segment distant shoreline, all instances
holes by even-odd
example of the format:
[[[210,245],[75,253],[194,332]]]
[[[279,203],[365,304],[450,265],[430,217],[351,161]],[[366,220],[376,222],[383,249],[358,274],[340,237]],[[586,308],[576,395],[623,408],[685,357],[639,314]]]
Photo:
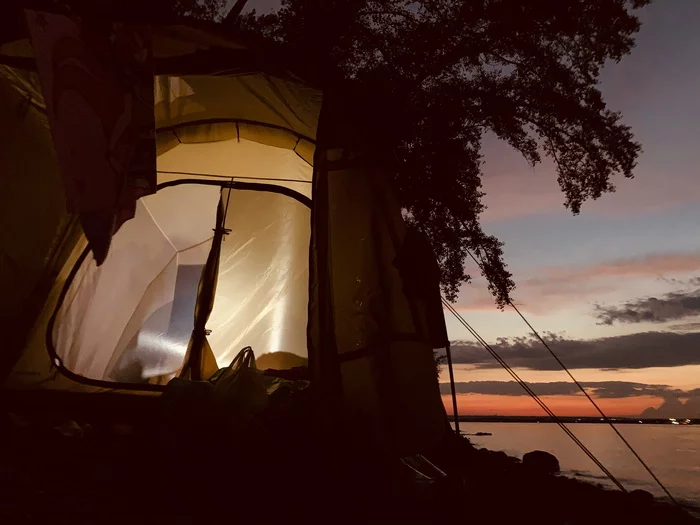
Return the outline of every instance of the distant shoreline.
[[[555,423],[555,420],[549,417],[529,416],[459,416],[459,422],[472,423]],[[645,424],[692,425],[700,425],[700,419],[696,418],[692,419],[688,419],[678,418],[676,421],[668,418],[656,418],[610,417],[609,420],[616,424]],[[590,423],[607,424],[606,421],[599,417],[559,417],[558,420],[564,423]],[[448,416],[450,421],[454,421],[453,416]]]

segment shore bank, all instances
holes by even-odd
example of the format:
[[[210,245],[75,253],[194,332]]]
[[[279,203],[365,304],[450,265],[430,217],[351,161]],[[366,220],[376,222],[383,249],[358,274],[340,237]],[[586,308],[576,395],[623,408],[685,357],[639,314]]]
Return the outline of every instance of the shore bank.
[[[313,426],[306,411],[292,411],[263,422],[239,422],[235,431],[198,409],[190,414],[183,407],[176,424],[157,415],[134,414],[132,418],[116,420],[107,413],[101,420],[75,419],[53,412],[30,416],[15,412],[2,414],[3,447],[0,462],[4,489],[0,494],[0,517],[4,523],[123,523],[254,523],[303,522],[353,523],[427,523],[512,524],[517,522],[560,525],[618,524],[622,523],[680,525],[700,523],[684,511],[640,494],[626,494],[565,477],[535,471],[503,453],[474,448],[468,440],[449,433],[447,440],[425,456],[449,475],[433,482],[413,478],[400,465],[358,450],[340,436],[320,442],[309,430]]]

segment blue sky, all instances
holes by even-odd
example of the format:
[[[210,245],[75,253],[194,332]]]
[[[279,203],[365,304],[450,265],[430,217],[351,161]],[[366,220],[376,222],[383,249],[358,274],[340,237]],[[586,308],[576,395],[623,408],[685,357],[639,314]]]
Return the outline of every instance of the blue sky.
[[[691,254],[700,251],[700,147],[700,99],[697,94],[700,83],[700,39],[692,21],[700,19],[700,3],[689,0],[663,0],[641,11],[642,27],[631,55],[605,68],[602,76],[601,89],[610,108],[621,111],[644,149],[635,172],[635,180],[617,180],[618,191],[584,206],[580,216],[573,216],[563,208],[563,197],[556,183],[553,166],[547,161],[533,168],[507,146],[489,137],[485,145],[486,161],[484,180],[488,209],[483,218],[485,229],[506,242],[505,255],[517,281],[541,275],[543,269],[553,267],[576,269],[655,254]],[[655,279],[675,270],[661,265],[645,279],[619,279],[615,288],[618,296],[630,298],[661,291]],[[475,284],[464,288],[461,300],[468,303],[481,283],[478,279]],[[536,310],[537,295],[532,293],[524,308]],[[575,326],[555,326],[545,322],[545,329],[571,331]],[[581,294],[574,294],[569,300],[569,309],[582,301]],[[593,280],[578,283],[582,289],[590,288]],[[589,325],[586,319],[579,319],[582,325]]]

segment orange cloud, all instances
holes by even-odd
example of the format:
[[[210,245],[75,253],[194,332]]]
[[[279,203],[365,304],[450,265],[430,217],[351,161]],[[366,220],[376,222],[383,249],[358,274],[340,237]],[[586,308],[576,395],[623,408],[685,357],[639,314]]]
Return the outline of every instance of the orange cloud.
[[[700,270],[700,252],[686,252],[684,253],[654,254],[643,257],[615,260],[577,269],[563,268],[559,267],[543,268],[539,273],[545,277],[527,279],[522,283],[531,286],[537,286],[561,283],[582,282],[588,282],[592,279],[609,278],[632,278],[655,277],[661,275],[694,272]]]
[[[459,415],[491,415],[514,416],[547,416],[531,397],[475,394],[459,394],[457,398]],[[606,415],[619,417],[626,416],[638,416],[649,407],[659,407],[663,402],[662,398],[654,396],[640,396],[629,398],[595,399],[597,403]],[[581,395],[558,395],[556,396],[540,396],[541,400],[550,408],[555,415],[564,417],[569,416],[595,417],[600,415],[587,399]],[[450,396],[443,396],[443,403],[448,414],[452,415],[452,401]]]

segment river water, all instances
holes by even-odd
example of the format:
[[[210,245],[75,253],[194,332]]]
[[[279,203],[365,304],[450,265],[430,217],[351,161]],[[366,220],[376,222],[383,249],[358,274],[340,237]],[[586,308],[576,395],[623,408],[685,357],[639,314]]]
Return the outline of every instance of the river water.
[[[616,426],[622,434],[675,498],[680,502],[700,506],[700,425],[649,425],[624,424]],[[608,486],[615,487],[598,468],[555,423],[474,423],[460,422],[460,430],[464,433],[488,432],[491,436],[468,436],[472,443],[479,448],[501,451],[520,458],[526,453],[533,450],[547,451],[558,458],[563,474],[583,480]],[[659,496],[665,495],[662,491],[610,427],[603,424],[575,423],[567,426],[601,462],[628,490],[643,489]]]

